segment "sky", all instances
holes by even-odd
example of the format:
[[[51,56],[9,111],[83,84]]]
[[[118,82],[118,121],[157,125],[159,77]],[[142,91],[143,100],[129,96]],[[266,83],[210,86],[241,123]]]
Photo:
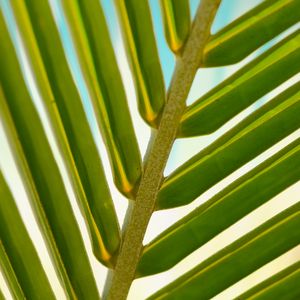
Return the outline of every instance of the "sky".
[[[190,269],[194,264],[202,261],[210,255],[280,211],[298,201],[295,195],[300,193],[300,184],[297,183],[242,220],[232,226],[168,271],[157,275],[144,278],[135,281],[129,295],[128,299],[136,300],[143,299],[164,285],[173,280],[181,273]],[[0,0],[1,5],[14,42],[18,50],[18,56],[29,88],[33,99],[39,112],[63,177],[77,219],[80,227],[97,282],[99,289],[103,289],[106,273],[106,269],[98,263],[92,254],[88,236],[82,217],[76,203],[75,197],[64,164],[47,119],[47,115],[44,109],[27,61],[20,37],[14,23],[14,19],[10,9],[9,0]],[[20,177],[5,135],[3,125],[0,119],[0,142],[1,148],[0,165],[9,183],[26,226],[30,233],[39,255],[53,286],[58,299],[65,299],[62,289],[57,279],[44,243],[35,221]],[[127,208],[127,200],[118,192],[114,186],[105,147],[97,126],[85,83],[80,71],[71,37],[60,6],[60,0],[50,0],[51,5],[63,43],[64,49],[77,86],[80,93],[93,134],[103,162],[120,221],[122,222]],[[137,110],[135,98],[135,91],[114,7],[113,0],[102,0],[101,3],[104,10],[121,74],[141,151],[144,155],[150,135],[150,130],[140,117]],[[156,212],[151,219],[144,242],[148,242],[160,232],[215,194],[225,186],[295,139],[300,136],[299,130],[235,172],[210,189],[189,205],[164,212]],[[165,176],[202,149],[245,117],[284,89],[300,79],[298,75],[293,78],[262,98],[214,133],[206,136],[177,140],[174,145],[165,172]],[[267,49],[289,33],[299,28],[299,24],[265,45],[238,64],[227,67],[198,70],[186,103],[190,104],[242,66]],[[169,49],[164,36],[160,9],[158,0],[149,0],[156,39],[160,59],[166,87],[169,85],[176,62],[174,56]],[[214,298],[226,300],[274,272],[300,258],[300,251],[299,246],[278,259]],[[223,0],[212,29],[212,33],[216,32],[249,9],[262,1],[258,0],[241,1],[237,0]],[[199,0],[190,0],[191,15],[195,15]],[[6,298],[11,299],[6,286],[0,272],[0,286],[5,292]]]

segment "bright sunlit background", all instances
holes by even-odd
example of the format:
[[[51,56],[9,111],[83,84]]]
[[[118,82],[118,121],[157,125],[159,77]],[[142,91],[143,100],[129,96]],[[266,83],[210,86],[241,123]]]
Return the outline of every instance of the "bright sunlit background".
[[[250,230],[284,209],[300,200],[300,182],[298,182],[223,232],[168,271],[134,281],[128,299],[133,300],[143,299],[222,248]],[[79,211],[63,161],[55,142],[39,94],[36,88],[21,40],[10,9],[9,0],[0,0],[1,5],[21,63],[26,81],[28,85],[53,149],[58,164],[60,168],[80,227],[99,288],[102,292],[107,270],[93,257],[87,231],[82,217]],[[44,243],[33,216],[24,187],[19,176],[0,119],[0,166],[6,177],[17,202],[21,214],[34,242],[58,300],[66,298],[62,288],[56,276]],[[86,111],[105,169],[120,221],[122,223],[126,210],[128,202],[114,187],[108,159],[105,148],[97,127],[85,83],[82,77],[70,36],[61,8],[61,0],[49,0],[60,32],[66,54],[85,107]],[[144,241],[146,244],[159,233],[219,191],[235,179],[251,169],[295,139],[300,136],[300,130],[298,130],[226,178],[203,194],[192,203],[183,207],[155,213],[151,219]],[[122,40],[120,30],[112,0],[100,0],[103,6],[127,95],[128,101],[142,154],[145,152],[150,135],[150,129],[142,120],[138,113],[136,105],[136,96]],[[213,134],[201,137],[176,140],[165,171],[166,176],[173,170],[225,132],[246,116],[292,84],[300,80],[300,75],[298,74],[242,112]],[[299,23],[283,33],[277,38],[266,44],[241,62],[233,66],[207,69],[198,71],[187,100],[189,104],[255,57],[286,36],[300,27]],[[213,299],[231,299],[263,279],[300,259],[300,245],[265,266],[218,295]],[[159,0],[149,0],[157,43],[166,86],[168,88],[175,64],[175,57],[168,48],[163,31]],[[212,29],[215,32],[262,1],[259,0],[223,0]],[[6,299],[12,299],[3,278],[0,271],[0,287],[4,292]],[[190,0],[191,12],[193,16],[200,1],[196,0]]]

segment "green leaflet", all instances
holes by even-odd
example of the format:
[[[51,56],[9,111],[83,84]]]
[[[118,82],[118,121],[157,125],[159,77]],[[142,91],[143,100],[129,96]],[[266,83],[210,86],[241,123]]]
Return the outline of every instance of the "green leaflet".
[[[202,67],[213,67],[237,63],[259,47],[293,25],[300,21],[300,0],[266,0],[259,5],[242,16],[215,34],[211,36],[210,40],[205,49]]]
[[[157,209],[162,209],[174,207],[190,203],[202,193],[240,167],[292,132],[300,127],[300,120],[299,116],[300,112],[300,82],[299,82],[253,113],[206,148],[185,163],[167,177],[160,190],[157,201]]]
[[[0,288],[0,300],[5,300],[2,290]]]
[[[25,297],[29,299],[55,299],[53,292],[32,242],[22,220],[14,200],[1,171],[0,172],[0,257],[1,270],[3,269],[5,278],[12,293],[16,299],[24,299]]]
[[[4,96],[1,85],[0,94],[0,117],[4,126],[6,134],[9,140],[9,144],[13,154],[14,160],[15,160],[21,177],[29,197],[30,203],[36,215],[38,223],[49,250],[52,261],[56,270],[59,274],[64,288],[67,294],[72,295],[74,294],[74,292],[68,276],[65,269],[61,256],[56,245],[56,242],[50,227],[41,202],[35,186],[35,184],[30,171],[17,133],[7,105],[7,100]]]
[[[25,170],[24,174],[31,179],[26,178],[29,190],[32,190],[32,203],[42,224],[43,233],[54,258],[55,265],[60,275],[67,293],[71,299],[99,299],[98,292],[80,233],[60,174],[38,115],[28,93],[15,53],[1,14],[0,15],[0,34],[2,43],[0,49],[0,64],[3,68],[0,76],[3,94],[0,98],[2,118],[6,116],[4,126],[9,127],[9,132],[16,132],[12,137],[11,142],[16,151],[20,155],[19,162]],[[8,108],[7,113],[2,108]],[[29,167],[31,174],[27,172]]]
[[[149,299],[170,299],[174,300],[178,299],[209,299],[216,295],[228,287],[251,273],[262,266],[296,246],[300,243],[300,203],[297,203],[271,219],[201,263],[193,269],[182,276],[150,297]]]
[[[300,179],[299,168],[300,170],[300,139],[298,139],[246,174],[231,184],[223,190],[182,219],[163,232],[145,247],[138,267],[137,274],[139,277],[153,274],[164,271],[170,268],[191,253],[203,245],[218,234],[273,197]],[[280,175],[285,173],[285,177]],[[177,246],[180,243],[181,247]]]
[[[85,77],[96,113],[98,122],[104,138],[110,158],[115,182],[119,190],[128,197],[133,199],[135,191],[141,175],[141,159],[133,127],[121,78],[114,54],[107,27],[101,6],[99,0],[81,1],[67,0],[62,2],[69,24],[83,73]]]
[[[189,2],[185,0],[160,0],[161,9],[164,23],[164,29],[167,41],[170,48],[174,53],[179,54],[189,33],[191,25],[191,19],[190,15]]]
[[[248,291],[237,297],[237,300],[252,299],[250,300],[276,299],[280,299],[291,300],[300,298],[300,291],[299,287],[300,277],[300,261],[295,263],[289,267],[267,279],[256,286],[252,288]]]
[[[136,86],[139,110],[142,117],[150,126],[158,127],[160,116],[165,103],[165,94],[164,81],[158,55],[152,24],[150,12],[147,1],[143,0],[115,0],[122,26],[124,39],[127,47],[128,53],[131,63],[131,67]]]
[[[21,287],[16,277],[16,275],[10,262],[5,251],[2,241],[0,236],[0,270],[4,276],[4,278],[11,293],[14,299],[18,300],[19,299],[25,299],[25,297]],[[0,300],[4,299],[5,300],[4,295],[1,294],[1,288],[0,291]],[[1,175],[0,175],[2,178],[2,173],[0,171]],[[48,287],[49,287],[49,283],[47,282]],[[29,239],[30,243],[32,242]],[[26,231],[27,237],[28,235]],[[34,250],[33,246],[32,247]]]
[[[57,141],[63,153],[74,188],[77,194],[78,202],[89,229],[94,255],[104,264],[112,268],[119,248],[120,240],[119,227],[112,201],[99,155],[89,127],[82,103],[71,75],[48,3],[44,0],[23,2],[14,0],[11,3],[20,29],[24,38],[23,40],[44,102],[50,119],[54,129]],[[32,27],[27,15],[30,11],[31,19]],[[28,3],[28,11],[24,5]]]
[[[181,126],[179,130],[179,137],[184,137],[193,136],[211,133],[216,130],[226,122],[267,93],[300,71],[300,29],[242,68],[202,97],[190,106],[188,107],[181,120]]]

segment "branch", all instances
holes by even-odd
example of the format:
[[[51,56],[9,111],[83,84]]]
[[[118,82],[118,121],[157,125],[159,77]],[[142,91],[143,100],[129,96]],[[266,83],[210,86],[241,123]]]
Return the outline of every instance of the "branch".
[[[135,204],[125,232],[124,241],[118,259],[108,295],[108,300],[122,300],[126,298],[132,282],[134,280],[136,268],[142,251],[143,244],[142,244],[147,226],[154,209],[155,203],[160,186],[163,179],[163,172],[176,135],[180,120],[185,107],[185,102],[194,78],[201,61],[204,47],[209,37],[211,25],[221,0],[202,0],[197,12],[189,38],[186,43],[182,56],[178,59],[170,87],[168,93],[168,98],[154,142],[150,150],[145,170],[138,190]]]

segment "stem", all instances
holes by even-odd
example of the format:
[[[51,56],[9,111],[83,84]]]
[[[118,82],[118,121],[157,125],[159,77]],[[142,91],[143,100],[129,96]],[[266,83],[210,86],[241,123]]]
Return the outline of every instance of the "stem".
[[[211,25],[221,0],[202,0],[197,12],[189,38],[186,43],[182,56],[178,59],[169,90],[167,101],[158,130],[151,149],[150,149],[146,166],[137,194],[136,201],[127,227],[125,233],[123,244],[118,259],[108,294],[108,300],[122,300],[126,298],[132,282],[134,279],[136,269],[143,246],[143,240],[147,226],[154,209],[155,203],[160,186],[163,179],[163,171],[165,166],[175,138],[182,114],[185,108],[185,101],[187,97],[195,75],[201,60],[204,47],[209,37]]]

